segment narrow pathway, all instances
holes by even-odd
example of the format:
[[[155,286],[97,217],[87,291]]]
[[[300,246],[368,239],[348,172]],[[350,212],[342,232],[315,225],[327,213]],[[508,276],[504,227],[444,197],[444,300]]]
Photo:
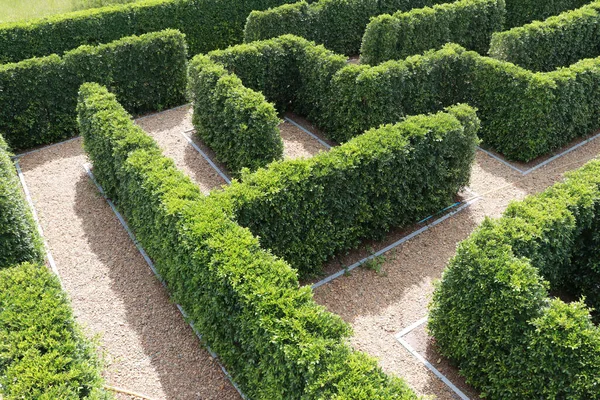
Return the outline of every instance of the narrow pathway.
[[[527,176],[523,176],[482,152],[478,151],[469,188],[482,195],[482,199],[465,210],[386,254],[379,273],[361,267],[351,273],[315,290],[315,300],[340,316],[352,325],[354,332],[351,342],[354,347],[377,357],[385,370],[402,377],[419,393],[425,395],[435,395],[439,399],[453,399],[458,398],[445,385],[410,354],[394,337],[398,332],[426,316],[428,304],[433,292],[433,282],[440,278],[447,263],[454,254],[457,244],[468,237],[486,216],[499,217],[510,202],[541,191],[561,180],[566,172],[576,169],[600,154],[600,139],[589,143]],[[439,360],[434,358],[433,365]],[[426,330],[420,329],[423,335]]]
[[[239,399],[239,395],[223,374],[218,365],[204,349],[142,257],[113,213],[86,174],[81,165],[88,161],[81,147],[81,139],[47,149],[22,157],[20,163],[42,226],[66,290],[70,296],[76,317],[90,335],[98,336],[100,349],[105,359],[105,376],[107,384],[146,395],[154,399]],[[136,399],[130,396],[118,394],[116,399]]]

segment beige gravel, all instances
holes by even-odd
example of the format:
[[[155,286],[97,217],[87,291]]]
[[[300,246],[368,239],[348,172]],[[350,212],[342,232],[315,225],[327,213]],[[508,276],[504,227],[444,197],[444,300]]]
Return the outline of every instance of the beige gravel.
[[[477,153],[470,186],[472,190],[483,195],[482,199],[461,213],[398,247],[387,254],[380,273],[362,268],[355,271],[315,290],[315,297],[318,302],[339,315],[353,326],[354,332],[351,342],[354,347],[379,358],[381,366],[387,371],[403,377],[420,394],[433,395],[440,399],[454,399],[455,395],[395,340],[395,334],[425,316],[433,289],[432,283],[439,278],[447,262],[454,254],[456,245],[467,237],[481,222],[485,216],[499,217],[512,199],[522,199],[525,195],[539,192],[561,179],[564,172],[575,169],[600,154],[600,141],[593,141],[527,176],[522,175],[481,152]]]
[[[462,212],[386,254],[380,273],[364,268],[359,268],[351,273],[315,290],[315,297],[318,302],[339,315],[352,325],[355,333],[350,342],[356,348],[379,358],[381,365],[386,371],[404,377],[418,393],[444,399],[455,399],[454,394],[396,341],[394,335],[407,326],[426,316],[428,303],[433,289],[432,283],[440,277],[447,262],[454,254],[456,245],[467,237],[481,222],[485,216],[499,217],[512,199],[521,199],[527,194],[539,192],[562,178],[564,172],[575,169],[600,153],[600,140],[590,143],[525,177],[482,152],[478,151],[471,179],[470,190],[460,196],[465,201],[473,196],[472,192],[482,194],[483,198]],[[285,123],[280,126],[285,145],[285,158],[308,157],[321,150],[317,141],[289,123]],[[376,251],[412,231],[417,227],[391,232],[386,239],[378,243],[372,242],[333,261],[325,267],[333,273],[342,265],[349,265],[367,255],[367,247]],[[406,337],[437,364],[438,359],[423,326]],[[322,134],[308,121],[296,115],[285,114],[296,122],[323,138]],[[526,169],[543,162],[548,156],[517,167]],[[475,392],[458,379],[456,384],[471,395]],[[447,367],[446,371],[454,380],[456,372]],[[190,123],[179,119],[179,124],[184,128]],[[167,149],[167,154],[176,154],[179,150]]]
[[[82,166],[87,160],[81,146],[81,139],[73,142],[49,148],[22,158],[21,165],[43,228],[66,290],[70,296],[77,321],[83,325],[90,336],[99,336],[100,351],[104,354],[105,364],[104,374],[107,384],[145,395],[155,399],[239,399],[239,396],[210,355],[201,346],[197,338],[133,244],[108,205],[88,178]],[[135,397],[119,394],[116,399],[130,399]]]
[[[109,363],[106,373],[109,383],[122,386],[160,398],[238,398],[206,353],[199,349],[194,339],[161,288],[100,197],[79,168],[86,160],[77,143],[65,145],[24,158],[22,164],[45,230],[68,290],[72,295],[77,316],[95,333],[104,332],[102,342]],[[402,376],[418,393],[444,399],[455,399],[453,393],[399,344],[394,337],[397,332],[425,316],[435,280],[439,278],[449,258],[453,256],[457,244],[468,236],[486,216],[499,217],[510,201],[542,190],[561,179],[565,171],[576,169],[600,153],[600,140],[595,140],[525,177],[482,152],[477,153],[470,188],[484,197],[462,212],[386,254],[379,273],[363,267],[314,291],[316,300],[352,324],[355,333],[350,342],[354,347],[379,358],[381,366],[388,372]],[[153,136],[168,156],[198,184],[205,194],[225,183],[180,134],[192,129],[190,107],[169,111],[136,121]],[[283,123],[281,128],[286,158],[309,157],[323,150],[319,143],[289,123]],[[439,360],[423,327],[406,336],[408,340],[435,363]],[[161,333],[149,333],[149,326],[164,326],[163,318],[176,325],[183,338],[161,342]],[[410,231],[394,231],[382,242],[369,244],[375,251]],[[363,248],[342,257],[346,265],[363,257],[367,251]],[[176,390],[186,391],[194,379],[200,384],[192,386],[203,393],[179,395]],[[318,134],[308,121],[292,115],[295,121]],[[540,159],[521,167],[529,167],[544,160]],[[456,371],[444,369],[453,378]],[[106,305],[107,296],[115,300]],[[469,391],[462,382],[454,382]],[[471,194],[463,194],[463,199],[468,199]],[[195,143],[204,146],[196,137]]]

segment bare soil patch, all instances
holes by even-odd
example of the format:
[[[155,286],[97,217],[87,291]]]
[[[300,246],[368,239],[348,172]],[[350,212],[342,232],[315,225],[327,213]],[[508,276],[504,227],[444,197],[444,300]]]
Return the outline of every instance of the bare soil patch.
[[[89,335],[99,337],[99,346],[105,361],[104,377],[109,385],[144,394],[155,399],[240,399],[238,394],[207,351],[203,349],[195,334],[182,317],[163,287],[153,274],[110,208],[89,179],[82,166],[87,160],[79,139],[25,156],[21,160],[21,166],[49,245],[54,257],[65,288],[70,297],[77,320],[83,325]],[[118,393],[117,399],[131,399],[136,398]]]

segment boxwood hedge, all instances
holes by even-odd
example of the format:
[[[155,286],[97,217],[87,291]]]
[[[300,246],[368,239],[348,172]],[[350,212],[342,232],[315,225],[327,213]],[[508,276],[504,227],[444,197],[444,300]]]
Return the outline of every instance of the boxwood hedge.
[[[430,49],[437,48],[448,42],[453,42],[484,55],[488,53],[492,33],[503,30],[506,11],[504,0],[461,0],[453,3],[447,3],[424,8],[416,9],[406,12],[398,12],[392,15],[383,14],[371,19],[362,38],[361,55],[361,63],[374,65],[388,60],[405,58],[411,55],[418,54]]]
[[[242,41],[244,24],[249,13],[253,10],[260,10],[280,5],[290,0],[249,0],[239,1],[217,0],[145,0],[129,4],[112,6],[58,15],[30,21],[0,24],[0,63],[15,62],[30,58],[63,53],[82,45],[95,45],[116,40],[126,36],[137,35],[171,28],[179,30],[185,34],[191,55],[220,48]]]
[[[42,243],[34,223],[31,213],[22,193],[16,171],[4,139],[0,135],[0,269],[26,262],[39,262],[43,261]]]
[[[600,2],[594,2],[577,10],[569,11],[541,22],[537,21],[527,25],[502,32],[494,33],[489,50],[490,56],[517,64],[527,69],[537,71],[551,71],[557,68],[570,65],[581,59],[600,56]]]
[[[390,0],[386,1],[376,0],[320,0],[311,4],[305,1],[281,6],[263,11],[253,11],[248,17],[244,33],[244,42],[268,39],[285,34],[295,34],[324,45],[329,49],[344,54],[353,55],[358,54],[363,34],[370,18],[383,13],[400,10],[407,11],[413,8],[442,3],[446,0]]]
[[[442,354],[456,362],[469,383],[482,390],[486,397],[508,399],[540,398],[583,399],[600,399],[600,327],[594,325],[588,307],[600,308],[600,246],[598,233],[600,202],[600,161],[595,160],[568,176],[567,181],[554,186],[542,193],[511,204],[500,220],[487,220],[466,240],[459,245],[456,256],[451,260],[436,288],[431,306],[429,328]],[[570,299],[582,299],[567,303],[549,294]],[[596,323],[600,321],[596,312]]]
[[[294,34],[325,45],[328,49],[348,55],[358,54],[365,30],[371,18],[380,15],[406,12],[413,9],[445,3],[452,3],[452,0],[320,0],[313,3],[302,1],[291,4],[285,4],[271,9],[253,11],[248,17],[244,33],[244,42],[249,42],[271,38],[286,34]],[[472,7],[455,8],[446,6],[442,9],[438,9],[437,15],[419,16],[423,21],[416,25],[424,31],[424,35],[436,37],[444,36],[454,40],[468,41],[477,38],[474,42],[477,46],[486,46],[490,43],[483,40],[490,34],[490,29],[499,29],[494,11],[490,21],[486,22],[489,17],[484,15],[482,20],[465,27],[468,17],[474,17]],[[537,19],[544,19],[563,11],[580,7],[590,0],[506,0],[506,26],[510,27],[519,26]],[[437,27],[437,21],[432,25],[422,26],[436,16],[442,19]],[[457,24],[461,27],[453,27],[453,35],[449,35],[447,26]],[[461,16],[451,16],[453,11],[465,13]],[[412,38],[416,44],[422,38]],[[475,12],[475,19],[480,18],[477,14],[482,12]],[[385,45],[389,38],[380,43]],[[426,45],[439,43],[432,41]],[[483,28],[485,33],[478,32]],[[421,32],[417,30],[415,36]]]
[[[338,252],[354,247],[364,239],[380,239],[393,227],[408,226],[440,210],[452,203],[456,194],[469,182],[471,166],[474,159],[479,123],[474,110],[467,106],[455,106],[442,113],[409,117],[402,122],[373,129],[326,153],[321,153],[309,159],[278,162],[253,174],[244,174],[241,182],[234,182],[224,191],[211,194],[217,203],[229,210],[240,225],[247,227],[260,239],[261,245],[287,261],[303,276],[312,275],[321,271],[322,264]]]
[[[107,400],[111,398],[103,389],[103,381],[100,375],[100,368],[93,345],[86,339],[77,326],[68,301],[56,278],[44,265],[25,263],[20,265],[0,270],[0,335],[2,342],[0,349],[0,394],[5,400],[28,399],[72,399]]]
[[[82,82],[95,81],[106,85],[115,93],[129,111],[137,114],[166,108],[184,103],[185,99],[187,56],[184,36],[177,31],[167,30],[139,36],[124,38],[109,44],[94,47],[84,46],[66,53],[62,58],[56,55],[26,60],[18,63],[0,65],[0,132],[4,132],[8,144],[16,150],[53,142],[73,136],[77,133],[76,118],[77,91]]]
[[[237,176],[243,167],[255,170],[283,157],[283,144],[278,127],[280,121],[273,105],[267,102],[263,95],[245,87],[238,77],[226,71],[224,67],[214,62],[205,56],[199,55],[194,58],[189,67],[188,82],[189,97],[193,103],[193,123],[197,133],[210,148],[214,150],[218,159],[227,165],[230,171]]]
[[[581,7],[590,2],[590,0],[547,0],[543,1],[537,0],[506,0],[507,16],[507,25],[509,28],[520,26],[535,20],[543,20],[551,16],[559,14],[567,10],[571,10]]]
[[[261,248],[257,239],[246,229],[240,226],[216,203],[202,196],[197,186],[175,167],[173,161],[164,157],[153,140],[131,122],[130,117],[107,90],[96,84],[86,84],[81,87],[78,108],[79,120],[86,150],[94,164],[94,172],[124,214],[138,239],[153,259],[174,300],[181,304],[205,339],[218,354],[236,381],[249,398],[258,399],[415,399],[415,395],[401,380],[385,375],[373,360],[362,354],[351,350],[345,342],[350,329],[342,320],[314,302],[310,287],[299,287],[296,272],[286,263]]]
[[[600,97],[596,88],[600,83],[600,58],[583,60],[567,68],[547,73],[535,73],[506,62],[483,56],[454,44],[448,44],[439,50],[397,61],[391,61],[375,66],[345,64],[343,58],[301,38],[286,35],[278,38],[246,44],[212,52],[208,56],[239,77],[245,86],[261,92],[281,110],[288,108],[306,116],[330,138],[338,142],[344,142],[373,127],[396,122],[407,116],[434,112],[456,103],[467,103],[477,108],[481,123],[480,137],[486,145],[514,160],[528,161],[562,146],[577,137],[586,135],[600,128],[599,114],[594,111],[600,108]]]

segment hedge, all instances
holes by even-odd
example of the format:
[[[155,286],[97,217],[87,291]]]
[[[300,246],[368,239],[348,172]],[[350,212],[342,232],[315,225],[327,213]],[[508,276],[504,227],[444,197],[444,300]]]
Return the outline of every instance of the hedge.
[[[361,63],[374,65],[392,59],[401,59],[433,48],[437,48],[448,42],[453,42],[484,55],[488,53],[492,33],[503,30],[506,11],[504,0],[462,0],[453,3],[449,3],[418,9],[407,12],[398,12],[392,15],[384,14],[371,19],[362,38],[361,55]]]
[[[442,353],[458,365],[468,382],[481,390],[486,397],[508,399],[541,398],[582,399],[600,399],[600,327],[594,324],[586,304],[597,309],[600,305],[599,237],[598,232],[600,201],[600,162],[595,160],[568,176],[566,182],[555,185],[541,194],[511,204],[501,219],[485,221],[480,228],[461,244],[436,288],[430,310],[429,329]],[[563,302],[557,295],[570,299],[583,297],[579,301]],[[596,312],[596,323],[600,322]]]
[[[46,56],[54,53],[61,54],[82,45],[96,45],[113,41],[126,36],[139,35],[169,28],[179,30],[185,34],[191,55],[228,46],[242,41],[244,24],[249,13],[253,10],[265,9],[282,4],[290,0],[252,0],[238,1],[216,0],[146,0],[130,4],[109,6],[101,8],[75,12],[22,22],[0,24],[0,63],[15,62],[34,57]]]
[[[494,33],[489,50],[490,56],[517,64],[527,69],[537,71],[551,71],[557,68],[570,65],[581,59],[600,56],[600,2],[594,2],[577,10],[566,12],[558,16],[552,17],[542,22],[538,21],[534,23],[502,32]]]
[[[293,34],[313,40],[331,50],[340,53],[350,55],[358,54],[365,29],[371,17],[385,13],[400,10],[407,11],[413,8],[442,3],[446,0],[393,0],[389,1],[373,0],[321,0],[310,5],[305,1],[286,5],[263,11],[253,11],[248,17],[244,33],[244,42],[268,39],[285,34]]]
[[[559,14],[565,11],[578,8],[590,3],[590,0],[547,0],[543,1],[537,0],[506,0],[507,17],[506,21],[509,28],[520,26],[531,22],[535,20],[544,20],[551,16]]]
[[[79,121],[85,148],[94,164],[94,171],[101,184],[108,190],[164,279],[174,300],[184,308],[205,340],[220,356],[221,360],[248,397],[254,399],[414,399],[415,395],[400,379],[386,376],[372,359],[363,354],[352,351],[345,342],[350,332],[349,326],[313,301],[310,287],[299,287],[296,272],[286,263],[261,248],[257,238],[233,221],[219,205],[202,196],[197,186],[175,167],[173,161],[162,156],[155,142],[130,121],[130,117],[107,90],[94,83],[81,86],[78,108]]]
[[[86,81],[95,81],[105,84],[115,93],[129,111],[137,114],[171,107],[185,102],[187,56],[184,36],[177,31],[167,30],[139,36],[124,38],[112,43],[95,47],[84,46],[66,53],[62,58],[56,55],[40,58],[35,58],[12,64],[0,65],[0,132],[4,132],[8,144],[16,150],[54,142],[73,136],[77,133],[76,116],[77,92],[80,84]]]
[[[600,128],[600,121],[597,114],[600,98],[596,89],[600,83],[600,59],[583,60],[568,68],[545,74],[532,72],[503,61],[485,57],[450,43],[437,51],[399,61],[390,61],[375,67],[350,65],[336,73],[330,85],[328,116],[321,121],[321,127],[333,140],[344,141],[373,126],[397,121],[404,116],[434,111],[451,104],[464,102],[477,108],[482,123],[480,137],[485,144],[513,160],[528,161],[567,144],[574,138],[587,135]]]
[[[223,191],[211,194],[217,203],[230,210],[239,224],[250,229],[260,239],[261,245],[284,259],[304,277],[319,273],[323,263],[339,252],[355,247],[364,239],[380,239],[393,227],[407,226],[440,210],[455,201],[454,196],[469,182],[471,166],[474,159],[479,123],[474,110],[466,105],[448,108],[447,113],[409,117],[402,122],[373,129],[326,153],[322,153],[310,159],[278,162],[253,174],[246,174]]]
[[[208,146],[215,151],[217,158],[228,166],[229,170],[237,176],[243,167],[252,170],[265,166],[272,161],[281,159],[283,155],[283,144],[278,127],[280,121],[273,105],[267,102],[263,95],[245,87],[237,76],[230,74],[221,66],[211,61],[207,56],[198,55],[189,66],[188,91],[193,104],[193,123],[197,133]]]
[[[453,104],[466,103],[476,107],[482,124],[479,134],[485,145],[514,160],[528,161],[561,147],[578,137],[587,135],[600,128],[599,114],[594,111],[600,108],[600,98],[596,89],[600,83],[600,58],[583,60],[565,69],[547,73],[535,73],[506,62],[483,56],[454,44],[448,44],[438,51],[431,51],[399,61],[391,61],[375,66],[344,64],[344,58],[302,38],[286,35],[278,38],[246,44],[212,52],[208,56],[239,77],[245,86],[263,93],[268,100],[274,101],[280,111],[290,109],[306,117],[318,126],[330,139],[342,143],[373,127],[383,124],[395,123],[407,116],[435,112]]]
[[[285,4],[271,9],[253,11],[248,17],[244,31],[244,41],[247,43],[271,38],[286,34],[294,34],[314,41],[333,51],[348,55],[358,55],[365,30],[371,18],[384,14],[403,13],[417,8],[428,7],[444,3],[453,3],[452,0],[320,0],[313,3],[302,1],[291,4]],[[432,12],[428,10],[416,13],[423,20],[421,24],[413,23],[420,29],[411,37],[408,31],[406,35],[421,51],[427,49],[420,46],[440,45],[447,41],[460,39],[468,44],[473,43],[474,49],[487,48],[491,29],[501,30],[502,26],[495,10],[486,10],[483,16],[483,21],[479,20],[481,11],[473,13],[470,7],[464,7],[461,11],[476,19],[476,23],[469,25],[467,15],[461,18],[447,15],[456,8],[448,4],[437,10],[436,16],[422,14]],[[537,19],[544,19],[564,11],[580,7],[591,0],[506,0],[506,26],[511,27],[519,26]],[[420,36],[433,35],[439,39],[418,46],[419,40],[434,39]],[[442,26],[437,26],[435,21],[430,20],[436,17],[440,17]],[[380,43],[385,46],[391,38],[384,38]],[[451,35],[448,31],[447,26],[453,27]],[[441,17],[442,9],[447,11]],[[434,25],[421,26],[430,23]],[[487,12],[492,12],[488,17]],[[459,28],[454,25],[459,24]]]
[[[61,289],[58,279],[43,265],[25,263],[20,265],[0,270],[0,335],[2,342],[0,349],[0,394],[5,400],[28,399],[84,399],[95,400],[112,398],[102,390],[103,382],[100,374],[100,368],[93,345],[87,340],[76,325],[75,319],[65,294]]]
[[[18,177],[7,146],[4,140],[0,135],[0,269],[26,262],[43,262],[42,243],[34,223],[32,216],[21,191]]]

